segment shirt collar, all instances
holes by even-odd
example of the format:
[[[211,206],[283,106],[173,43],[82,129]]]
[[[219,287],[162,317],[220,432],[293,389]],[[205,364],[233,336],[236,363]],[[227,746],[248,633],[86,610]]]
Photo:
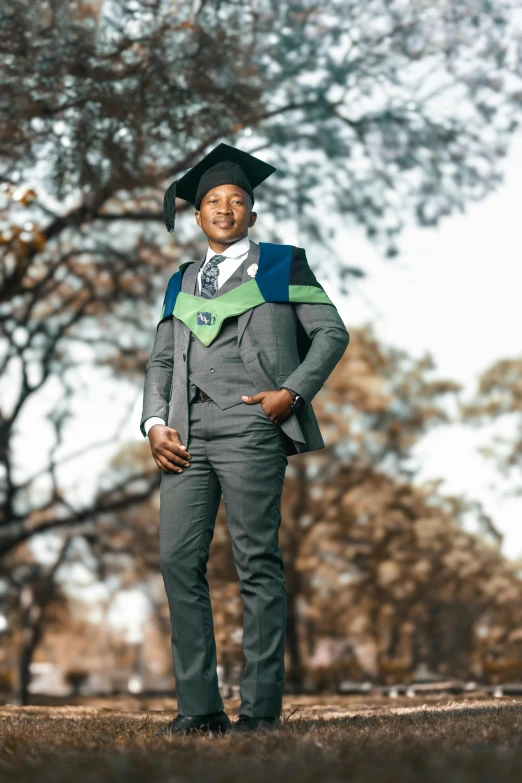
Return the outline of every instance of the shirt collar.
[[[220,254],[228,258],[237,258],[249,251],[250,247],[250,240],[247,236],[228,246],[226,250]],[[213,257],[217,253],[208,246],[206,258],[206,261]]]

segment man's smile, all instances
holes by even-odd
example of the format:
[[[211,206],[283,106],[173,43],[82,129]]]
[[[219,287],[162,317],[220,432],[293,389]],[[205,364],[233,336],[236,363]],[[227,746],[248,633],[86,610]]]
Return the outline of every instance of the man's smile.
[[[214,224],[219,226],[222,227],[230,227],[234,225],[234,221],[230,219],[224,218],[218,218],[213,221]]]

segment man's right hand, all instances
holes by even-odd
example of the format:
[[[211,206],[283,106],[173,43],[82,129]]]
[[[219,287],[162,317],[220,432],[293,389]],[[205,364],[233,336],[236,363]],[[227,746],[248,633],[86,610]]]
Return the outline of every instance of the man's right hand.
[[[177,431],[165,425],[155,424],[149,429],[148,436],[151,449],[152,455],[158,467],[165,472],[169,473],[176,472],[182,472],[182,467],[189,467],[190,455],[181,441]]]

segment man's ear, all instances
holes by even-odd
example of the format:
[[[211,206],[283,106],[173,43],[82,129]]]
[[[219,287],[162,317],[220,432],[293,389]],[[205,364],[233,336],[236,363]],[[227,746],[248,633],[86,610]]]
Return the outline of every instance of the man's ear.
[[[252,211],[250,214],[248,227],[250,228],[250,227],[254,226],[255,223],[257,218],[257,213]]]
[[[201,222],[200,211],[198,210],[195,211],[195,216],[196,222],[199,227],[201,227]]]

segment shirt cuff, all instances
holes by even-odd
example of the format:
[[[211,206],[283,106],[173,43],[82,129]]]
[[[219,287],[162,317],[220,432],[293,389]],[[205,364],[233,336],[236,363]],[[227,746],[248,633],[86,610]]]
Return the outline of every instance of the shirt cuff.
[[[144,423],[144,428],[147,436],[151,427],[157,424],[165,425],[165,421],[159,417],[149,417]]]

